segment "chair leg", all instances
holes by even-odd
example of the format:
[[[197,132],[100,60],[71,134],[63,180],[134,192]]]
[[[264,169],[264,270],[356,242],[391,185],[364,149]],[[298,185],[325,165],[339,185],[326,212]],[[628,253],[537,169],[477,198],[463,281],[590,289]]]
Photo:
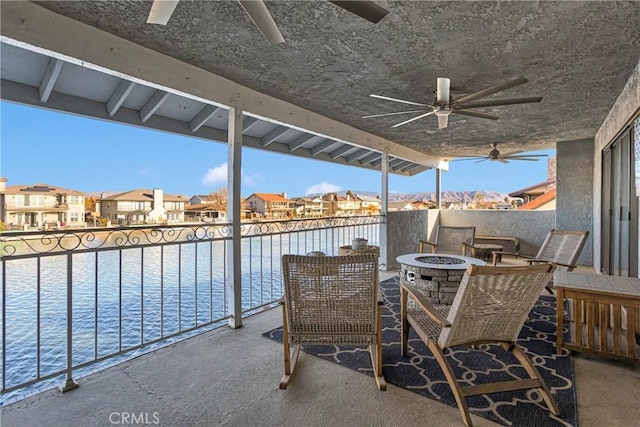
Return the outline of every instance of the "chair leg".
[[[372,364],[377,387],[381,391],[386,391],[386,381],[383,374],[382,351],[382,304],[378,304],[376,312],[377,320],[377,341],[375,346],[370,346],[370,352],[372,360]]]
[[[559,415],[560,412],[551,395],[550,390],[525,352],[515,343],[513,345],[512,352],[514,355],[520,362],[531,378],[538,382],[540,386],[538,390],[541,394],[550,411],[555,415]]]
[[[283,339],[284,361],[284,375],[281,380],[279,386],[280,389],[286,389],[292,378],[302,345],[298,344],[294,345],[293,355],[291,355],[290,348],[288,326],[285,303],[282,304],[283,310]]]
[[[387,387],[386,380],[382,372],[382,345],[380,340],[377,344],[373,344],[369,346],[369,351],[373,369],[374,377],[376,384],[377,388],[381,391],[386,391]]]
[[[409,323],[407,319],[407,308],[408,292],[403,288],[401,288],[401,350],[401,355],[405,356],[407,352],[408,341],[409,329]]]
[[[464,423],[467,427],[471,427],[472,423],[469,412],[468,407],[465,402],[463,393],[451,368],[445,357],[443,352],[434,340],[430,339],[427,343],[428,346],[442,370],[452,390]]]

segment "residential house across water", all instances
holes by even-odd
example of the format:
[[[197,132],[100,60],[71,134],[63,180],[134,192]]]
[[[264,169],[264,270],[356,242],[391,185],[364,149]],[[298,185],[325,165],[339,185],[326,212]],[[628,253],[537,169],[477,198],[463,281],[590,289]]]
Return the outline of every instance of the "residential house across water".
[[[75,190],[62,188],[47,184],[22,185],[6,186],[6,178],[0,181],[0,190],[2,206],[2,220],[9,229],[28,229],[33,228],[46,229],[70,226],[75,227],[81,227],[85,226],[84,211],[84,194]]]
[[[163,189],[137,189],[130,191],[107,196],[100,199],[100,211],[102,215],[113,224],[134,224],[175,223],[184,222],[186,198],[176,195],[164,194]]]
[[[273,193],[254,193],[246,198],[245,202],[246,208],[252,212],[256,216],[260,218],[271,219],[280,219],[291,218],[295,209],[295,201],[288,199],[286,193],[277,194]]]

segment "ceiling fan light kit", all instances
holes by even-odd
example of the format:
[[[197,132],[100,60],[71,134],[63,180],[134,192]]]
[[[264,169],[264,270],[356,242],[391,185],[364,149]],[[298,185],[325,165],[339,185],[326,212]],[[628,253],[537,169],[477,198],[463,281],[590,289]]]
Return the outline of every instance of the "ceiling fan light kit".
[[[435,100],[432,105],[374,94],[369,95],[375,98],[417,106],[423,106],[425,109],[411,110],[362,116],[366,118],[380,117],[403,114],[424,113],[392,126],[398,127],[432,114],[438,117],[439,130],[448,127],[448,116],[452,113],[493,120],[499,120],[497,116],[474,110],[472,108],[540,102],[543,97],[537,97],[502,99],[474,102],[470,102],[497,93],[528,82],[527,78],[521,77],[493,86],[489,87],[456,100],[450,100],[450,79],[441,77],[437,79]]]

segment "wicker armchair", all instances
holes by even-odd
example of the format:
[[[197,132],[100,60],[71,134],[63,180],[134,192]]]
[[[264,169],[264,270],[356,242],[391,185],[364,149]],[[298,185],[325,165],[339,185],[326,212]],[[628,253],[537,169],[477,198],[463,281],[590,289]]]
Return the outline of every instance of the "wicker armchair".
[[[401,286],[401,300],[402,354],[406,355],[409,327],[413,327],[419,336],[428,346],[442,369],[454,395],[465,425],[472,426],[465,397],[474,395],[525,389],[537,389],[552,413],[558,415],[559,411],[551,396],[548,388],[523,350],[517,345],[516,340],[529,313],[543,289],[552,277],[555,265],[547,263],[530,266],[506,267],[480,267],[473,265],[467,269],[453,303],[450,307],[443,306],[435,307],[413,286],[404,282]],[[463,386],[459,384],[444,354],[446,348],[460,345],[471,346],[485,343],[500,343],[504,349],[513,353],[531,378],[477,385]],[[417,303],[412,306],[407,304],[409,297]]]
[[[373,254],[332,256],[311,256],[283,255],[282,264],[284,285],[283,310],[284,375],[280,383],[280,389],[286,389],[293,375],[302,344],[317,345],[330,344],[341,345],[365,345],[369,347],[373,368],[374,377],[379,390],[386,390],[386,384],[382,371],[382,342],[381,319],[382,299],[379,291],[378,274],[378,257]]]
[[[474,240],[475,232],[475,226],[468,227],[444,226],[438,225],[436,231],[435,242],[430,242],[426,240],[419,240],[419,252],[424,253],[427,245],[431,247],[431,252],[443,254],[468,255],[475,256]]]
[[[568,231],[551,229],[535,257],[523,257],[525,262],[531,265],[538,263],[552,262],[557,265],[559,269],[570,271],[577,267],[576,263],[589,235],[589,231]],[[512,255],[517,257],[522,255],[501,251],[493,251],[493,265],[497,266],[497,257],[504,254]],[[551,281],[545,288],[551,294],[553,294],[552,287]]]
[[[552,262],[565,269],[570,272],[576,267],[576,263],[589,235],[589,231],[568,231],[551,229],[535,257],[524,257],[526,262],[530,264],[542,262]],[[520,253],[514,253],[503,251],[493,251],[493,266],[497,265],[497,257],[504,254],[518,257]]]

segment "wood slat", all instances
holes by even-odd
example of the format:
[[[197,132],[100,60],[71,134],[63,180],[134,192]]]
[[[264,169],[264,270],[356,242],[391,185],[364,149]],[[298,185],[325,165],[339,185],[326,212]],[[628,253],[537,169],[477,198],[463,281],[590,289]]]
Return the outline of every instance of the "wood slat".
[[[608,317],[609,305],[604,303],[598,304],[599,308],[599,321],[598,325],[599,345],[599,349],[602,351],[607,351],[608,349],[607,341],[608,329]]]
[[[613,305],[613,317],[612,321],[613,335],[613,353],[617,354],[621,354],[621,332],[622,328],[621,305]]]
[[[573,298],[574,308],[574,321],[573,325],[574,329],[574,335],[573,339],[576,346],[582,346],[583,315],[583,310],[582,312],[583,305],[583,301],[577,298]]]
[[[633,358],[635,357],[635,339],[636,323],[637,315],[639,308],[629,307],[627,309],[627,347],[626,352],[628,357]]]
[[[587,301],[586,311],[587,317],[586,315],[587,331],[587,347],[595,350],[595,305],[593,301]]]

